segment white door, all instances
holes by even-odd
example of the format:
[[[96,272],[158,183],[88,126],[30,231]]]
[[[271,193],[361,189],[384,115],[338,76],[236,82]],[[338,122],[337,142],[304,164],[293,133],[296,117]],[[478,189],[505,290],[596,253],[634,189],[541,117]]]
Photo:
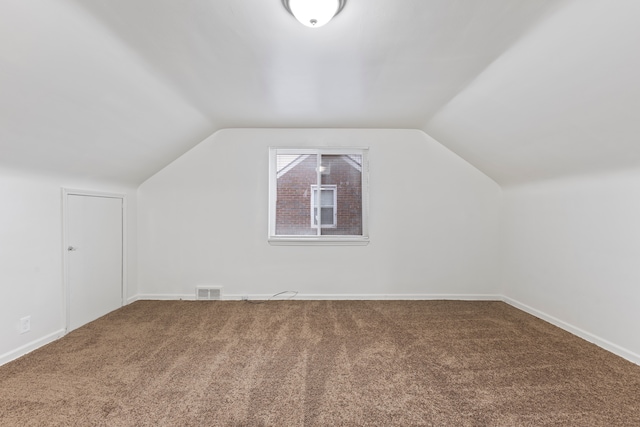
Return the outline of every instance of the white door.
[[[67,194],[66,214],[67,268],[66,266],[68,299],[67,312],[67,331],[73,330],[101,316],[122,306],[123,284],[123,198],[72,194]]]

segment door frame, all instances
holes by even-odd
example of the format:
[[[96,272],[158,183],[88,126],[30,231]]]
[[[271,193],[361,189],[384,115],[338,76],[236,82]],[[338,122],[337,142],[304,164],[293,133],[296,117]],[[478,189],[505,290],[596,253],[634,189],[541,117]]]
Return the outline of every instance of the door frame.
[[[97,197],[121,199],[122,203],[122,258],[121,263],[122,267],[121,276],[121,307],[125,305],[127,290],[127,222],[127,198],[125,194],[96,191],[72,189],[62,187],[62,256],[63,268],[62,272],[63,276],[63,299],[62,304],[64,316],[64,334],[68,333],[70,324],[70,295],[69,272],[69,255],[67,249],[69,245],[69,217],[68,196],[74,196]]]

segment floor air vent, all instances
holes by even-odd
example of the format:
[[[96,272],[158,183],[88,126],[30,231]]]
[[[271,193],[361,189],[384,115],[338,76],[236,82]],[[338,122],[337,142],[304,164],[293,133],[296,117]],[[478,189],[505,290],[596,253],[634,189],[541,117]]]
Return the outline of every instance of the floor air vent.
[[[221,298],[222,287],[208,286],[197,286],[196,289],[196,300],[220,300]]]

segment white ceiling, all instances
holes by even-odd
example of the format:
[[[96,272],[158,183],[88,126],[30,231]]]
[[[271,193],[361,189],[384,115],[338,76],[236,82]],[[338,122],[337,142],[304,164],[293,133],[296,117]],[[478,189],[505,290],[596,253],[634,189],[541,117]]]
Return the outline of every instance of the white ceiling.
[[[429,120],[424,130],[502,184],[512,184],[567,175],[594,173],[640,167],[640,0],[576,0],[569,2],[534,28],[478,76],[470,85]]]
[[[340,15],[321,29],[307,29],[292,18],[277,0],[0,0],[0,166],[66,173],[138,184],[218,129],[233,127],[411,128],[424,130],[500,183],[510,184],[562,175],[640,166],[640,42],[640,0],[349,0]]]

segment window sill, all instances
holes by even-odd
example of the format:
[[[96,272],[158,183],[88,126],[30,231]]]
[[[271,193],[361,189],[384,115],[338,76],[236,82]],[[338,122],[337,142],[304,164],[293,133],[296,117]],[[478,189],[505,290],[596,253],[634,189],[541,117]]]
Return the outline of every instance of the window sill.
[[[369,237],[335,237],[271,237],[268,239],[268,243],[273,246],[364,246],[369,244]]]

